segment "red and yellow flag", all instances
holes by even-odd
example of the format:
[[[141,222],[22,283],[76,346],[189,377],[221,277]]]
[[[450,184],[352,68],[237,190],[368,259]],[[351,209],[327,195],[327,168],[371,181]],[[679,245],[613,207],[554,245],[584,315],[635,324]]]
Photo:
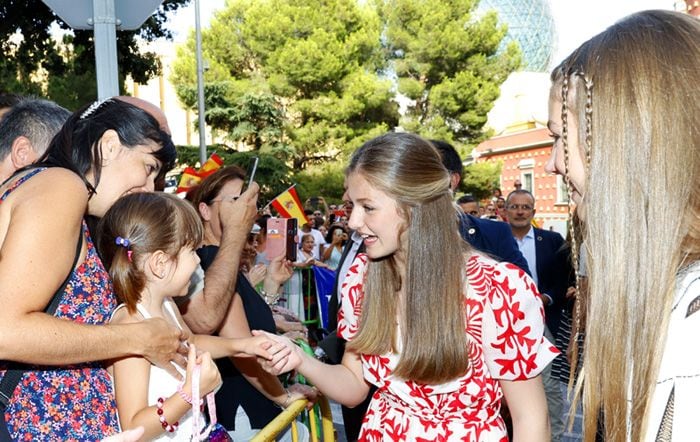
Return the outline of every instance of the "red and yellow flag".
[[[219,155],[214,152],[200,168],[198,172],[199,178],[203,179],[217,171],[223,165],[223,161]]]
[[[303,211],[303,207],[294,187],[296,186],[293,185],[274,199],[270,203],[277,211],[282,218],[296,218],[300,226],[309,222]]]
[[[182,174],[177,188],[176,193],[186,192],[192,187],[198,185],[202,181],[202,177],[200,176],[198,171],[191,167],[186,167]]]

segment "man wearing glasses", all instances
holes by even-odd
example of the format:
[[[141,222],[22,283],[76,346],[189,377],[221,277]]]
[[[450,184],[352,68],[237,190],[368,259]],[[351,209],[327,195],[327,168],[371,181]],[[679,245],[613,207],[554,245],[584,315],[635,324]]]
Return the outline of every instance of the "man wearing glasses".
[[[545,308],[545,334],[551,342],[555,342],[554,336],[558,334],[562,319],[565,314],[565,309],[569,308],[566,296],[567,289],[571,284],[572,270],[569,257],[569,249],[561,235],[556,232],[544,230],[534,227],[532,222],[536,212],[534,196],[528,190],[521,189],[511,192],[508,196],[506,202],[507,221],[518,246],[526,260],[532,277],[537,286]],[[565,406],[563,394],[559,385],[560,380],[551,374],[552,363],[543,373],[543,381],[547,398],[551,429],[552,441],[559,441],[564,431],[564,420]],[[564,355],[567,349],[564,345],[559,349]]]

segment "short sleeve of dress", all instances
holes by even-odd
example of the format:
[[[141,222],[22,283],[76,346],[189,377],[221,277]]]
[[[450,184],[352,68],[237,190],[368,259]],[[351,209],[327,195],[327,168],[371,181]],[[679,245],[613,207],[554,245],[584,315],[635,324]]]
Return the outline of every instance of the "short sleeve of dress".
[[[364,275],[367,267],[368,259],[366,254],[358,254],[349,268],[340,288],[340,296],[341,300],[338,315],[338,319],[337,332],[338,336],[347,341],[352,340],[358,330],[363,296],[363,289]]]
[[[524,271],[509,263],[495,263],[491,265],[484,265],[480,273],[483,278],[481,288],[485,291],[483,321],[483,345],[485,361],[493,378],[508,380],[522,380],[532,378],[538,375],[559,353],[555,346],[544,337],[544,309],[533,280]]]

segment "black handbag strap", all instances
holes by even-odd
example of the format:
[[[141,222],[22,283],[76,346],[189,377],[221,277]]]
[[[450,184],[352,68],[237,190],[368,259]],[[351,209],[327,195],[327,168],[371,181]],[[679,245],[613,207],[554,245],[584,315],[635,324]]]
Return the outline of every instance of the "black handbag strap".
[[[4,410],[8,405],[16,387],[24,374],[29,369],[23,364],[19,364],[11,363],[5,373],[0,383],[0,410]],[[57,309],[59,304],[63,298],[64,291],[70,279],[80,257],[82,246],[84,233],[82,227],[78,240],[74,260],[69,273],[59,288],[54,295],[49,305],[45,310],[46,314],[53,315]]]

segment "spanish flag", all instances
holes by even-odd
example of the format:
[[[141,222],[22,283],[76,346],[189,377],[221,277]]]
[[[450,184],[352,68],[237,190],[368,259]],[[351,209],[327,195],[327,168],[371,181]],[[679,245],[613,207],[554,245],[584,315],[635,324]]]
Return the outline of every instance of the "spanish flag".
[[[203,179],[217,171],[223,164],[223,159],[214,152],[200,168],[198,172],[199,178]]]
[[[270,203],[277,211],[282,218],[297,218],[300,227],[309,222],[303,211],[303,207],[297,194],[295,188],[295,184],[274,199]]]
[[[202,181],[202,177],[200,175],[198,171],[191,167],[186,167],[183,172],[177,188],[176,193],[186,192],[192,187],[198,185]]]

